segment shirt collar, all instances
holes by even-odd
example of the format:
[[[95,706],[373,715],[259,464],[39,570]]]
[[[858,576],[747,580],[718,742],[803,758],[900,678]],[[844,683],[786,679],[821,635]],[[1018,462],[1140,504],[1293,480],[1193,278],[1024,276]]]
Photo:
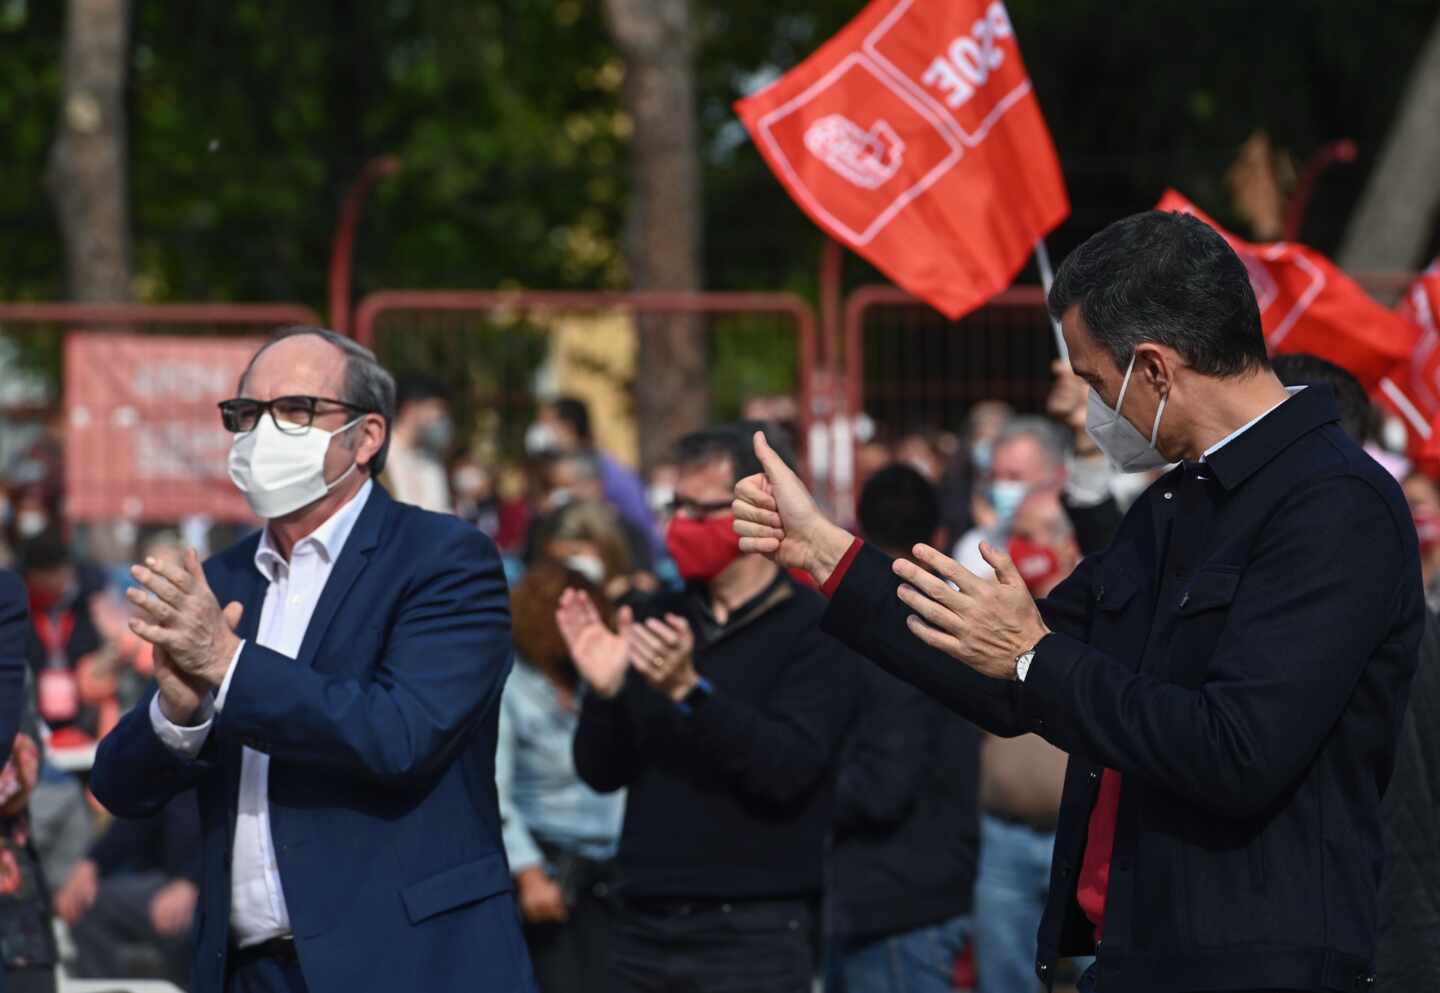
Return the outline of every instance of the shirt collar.
[[[1282,400],[1255,418],[1240,427],[1207,449],[1202,456],[1202,461],[1210,456],[1257,424],[1286,401]],[[1304,389],[1304,385],[1286,387],[1287,399]]]
[[[1290,397],[1207,450],[1204,457],[1221,486],[1228,490],[1237,486],[1303,435],[1314,429],[1339,420],[1339,413],[1333,392],[1329,387],[1323,385],[1305,388],[1289,387]]]
[[[373,481],[367,479],[355,496],[310,534],[300,540],[292,551],[292,555],[303,547],[314,547],[326,563],[333,563],[340,555],[374,487]],[[273,542],[269,526],[264,529],[254,557],[254,564],[266,580],[273,583],[288,564]]]

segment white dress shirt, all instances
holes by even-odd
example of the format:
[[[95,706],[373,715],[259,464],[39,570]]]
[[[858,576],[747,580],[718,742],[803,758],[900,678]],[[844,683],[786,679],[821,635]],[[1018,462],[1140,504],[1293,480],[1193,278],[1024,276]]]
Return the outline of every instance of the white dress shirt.
[[[262,536],[253,562],[269,583],[256,630],[256,643],[292,659],[298,656],[308,625],[331,572],[373,488],[368,480],[354,498],[312,533],[295,544],[288,563],[274,546],[268,527]],[[271,833],[268,796],[269,755],[244,747],[231,870],[231,931],[239,947],[246,947],[292,933]],[[150,718],[157,735],[171,749],[192,759],[200,751],[211,730],[214,712],[222,711],[243,646],[243,641],[212,703],[207,701],[202,724],[181,727],[170,722],[160,710],[158,695],[151,701]]]

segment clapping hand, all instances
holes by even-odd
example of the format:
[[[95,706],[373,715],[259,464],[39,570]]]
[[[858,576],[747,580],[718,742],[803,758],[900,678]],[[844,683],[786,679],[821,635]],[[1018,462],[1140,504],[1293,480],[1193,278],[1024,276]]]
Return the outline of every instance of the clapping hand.
[[[608,628],[589,596],[582,591],[567,588],[562,595],[556,613],[556,620],[571,657],[581,675],[595,692],[605,698],[612,698],[620,691],[627,669],[627,635],[633,624],[633,615],[629,608],[622,608],[618,613],[619,634]]]
[[[148,558],[145,564],[132,567],[131,574],[142,586],[127,591],[127,598],[146,616],[133,618],[129,626],[141,638],[163,649],[176,668],[215,689],[222,682],[240,641],[233,630],[244,608],[238,602],[230,604],[223,612],[205,577],[197,555],[192,548],[186,552],[183,569],[156,558]]]
[[[742,552],[763,554],[783,567],[805,569],[822,585],[838,565],[853,541],[852,536],[826,519],[798,475],[770,448],[762,432],[756,432],[754,439],[755,451],[764,471],[741,480],[736,486],[733,510]]]
[[[893,570],[903,581],[897,596],[915,612],[907,621],[910,630],[923,642],[961,661],[983,675],[1004,680],[1016,679],[1016,658],[1035,647],[1049,631],[1010,556],[984,542],[980,554],[996,573],[995,581],[982,580],[949,557],[927,545],[916,545],[912,552],[920,565],[904,559],[894,561]]]
[[[688,623],[683,617],[667,613],[663,619],[653,618],[630,627],[627,639],[631,661],[637,671],[657,690],[678,703],[696,686],[699,678],[693,663],[694,636]]]

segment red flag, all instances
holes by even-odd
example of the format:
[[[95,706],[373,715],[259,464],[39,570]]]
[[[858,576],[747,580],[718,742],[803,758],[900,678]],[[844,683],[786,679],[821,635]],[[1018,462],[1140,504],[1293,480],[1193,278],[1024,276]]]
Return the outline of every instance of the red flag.
[[[1418,334],[1418,341],[1409,355],[1399,362],[1378,382],[1377,394],[1382,404],[1402,419],[1407,429],[1410,458],[1431,474],[1440,473],[1440,401],[1440,259],[1436,259],[1409,288],[1397,306],[1396,313],[1414,326]]]
[[[1004,3],[979,0],[874,0],[836,36],[778,82],[735,106],[762,155],[793,198],[831,236],[865,257],[899,284],[953,318],[975,308],[1010,284],[1040,239],[1069,215],[1069,203],[1056,154],[1028,77]]]
[[[1397,362],[1408,358],[1419,334],[1413,324],[1374,301],[1359,285],[1320,253],[1294,243],[1255,244],[1243,241],[1221,227],[1178,192],[1167,189],[1155,209],[1190,213],[1219,231],[1246,266],[1257,298],[1268,350],[1273,354],[1308,353],[1324,358],[1346,369],[1372,391]]]

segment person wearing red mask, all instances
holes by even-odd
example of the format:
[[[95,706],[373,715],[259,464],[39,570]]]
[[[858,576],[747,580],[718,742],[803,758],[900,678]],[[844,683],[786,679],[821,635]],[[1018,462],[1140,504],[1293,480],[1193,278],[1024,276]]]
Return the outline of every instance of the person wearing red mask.
[[[629,790],[618,859],[623,903],[611,942],[609,984],[612,992],[664,989],[797,993],[811,989],[814,958],[811,942],[842,741],[857,709],[860,668],[857,657],[818,630],[825,601],[762,555],[741,554],[730,507],[735,481],[760,469],[749,439],[759,424],[717,427],[681,438],[674,451],[678,472],[666,545],[687,585],[683,592],[656,596],[633,613],[623,609],[612,632],[585,595],[567,590],[556,616],[572,657],[587,684],[574,743],[575,766],[582,780],[598,791]]]
[[[1415,525],[1420,548],[1422,575],[1425,586],[1427,603],[1431,610],[1440,609],[1440,488],[1432,478],[1420,472],[1414,472],[1403,481],[1403,488]]]

